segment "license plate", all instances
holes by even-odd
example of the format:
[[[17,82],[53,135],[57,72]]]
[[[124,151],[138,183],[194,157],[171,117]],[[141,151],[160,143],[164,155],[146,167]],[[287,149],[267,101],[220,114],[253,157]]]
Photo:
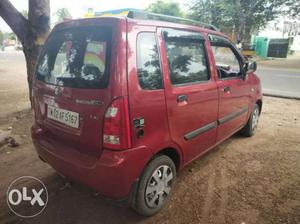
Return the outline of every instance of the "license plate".
[[[75,128],[78,128],[79,126],[79,115],[78,113],[63,109],[58,108],[51,106],[48,105],[47,116],[49,118],[59,122],[67,125],[68,126]]]

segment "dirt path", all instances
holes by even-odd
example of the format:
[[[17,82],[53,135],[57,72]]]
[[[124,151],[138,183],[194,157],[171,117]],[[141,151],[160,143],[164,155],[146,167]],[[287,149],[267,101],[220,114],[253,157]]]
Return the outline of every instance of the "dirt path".
[[[22,51],[9,51],[11,52],[6,51],[4,52],[0,51],[0,112],[0,117],[2,117],[10,114],[13,112],[20,111],[30,107],[30,104],[28,98],[28,90],[26,72],[26,68],[25,59]]]
[[[265,97],[263,112],[257,134],[252,138],[245,138],[235,135],[203,157],[195,161],[179,173],[175,190],[169,203],[162,212],[153,217],[147,218],[140,217],[127,208],[113,206],[99,197],[94,196],[92,191],[85,187],[75,184],[70,187],[64,187],[64,181],[49,166],[38,159],[31,143],[28,130],[32,120],[30,111],[18,114],[8,120],[0,119],[0,130],[12,126],[13,134],[20,136],[21,146],[16,148],[10,148],[4,145],[0,150],[0,223],[61,223],[65,224],[88,223],[173,223],[208,223],[249,224],[260,223],[264,224],[285,223],[300,223],[300,101]],[[11,181],[23,175],[32,175],[40,179],[46,184],[50,196],[48,204],[44,212],[35,218],[22,220],[9,211],[5,199],[5,193]]]

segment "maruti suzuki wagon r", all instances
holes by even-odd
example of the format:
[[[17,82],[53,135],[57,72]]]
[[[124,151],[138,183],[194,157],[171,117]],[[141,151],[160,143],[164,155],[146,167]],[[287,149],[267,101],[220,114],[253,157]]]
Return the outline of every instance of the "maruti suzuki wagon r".
[[[173,188],[177,172],[186,165],[240,130],[246,136],[252,136],[256,131],[262,107],[262,96],[259,78],[255,75],[256,63],[247,61],[226,36],[216,30],[211,26],[180,18],[130,11],[127,16],[103,17],[73,20],[57,25],[50,34],[41,53],[36,70],[32,92],[35,116],[35,121],[32,127],[32,139],[40,158],[49,164],[60,174],[94,189],[102,195],[113,199],[125,201],[140,214],[149,216],[159,211],[166,202]]]

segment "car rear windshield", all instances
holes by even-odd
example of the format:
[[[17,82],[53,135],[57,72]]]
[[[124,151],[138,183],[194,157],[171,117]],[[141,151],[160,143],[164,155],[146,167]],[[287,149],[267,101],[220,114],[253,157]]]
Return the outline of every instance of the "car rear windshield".
[[[76,88],[81,88],[94,89],[107,87],[109,76],[109,69],[111,38],[112,36],[110,27],[100,27],[94,26],[92,27],[79,27],[58,31],[52,35],[47,42],[41,55],[36,71],[37,79],[48,84]]]

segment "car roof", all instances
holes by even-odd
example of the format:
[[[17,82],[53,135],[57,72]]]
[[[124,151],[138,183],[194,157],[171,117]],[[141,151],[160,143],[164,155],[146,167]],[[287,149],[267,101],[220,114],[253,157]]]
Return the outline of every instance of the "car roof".
[[[137,25],[146,26],[151,26],[160,27],[173,28],[186,30],[202,32],[210,34],[213,34],[222,36],[227,37],[226,35],[218,31],[213,30],[205,28],[200,26],[190,25],[179,23],[170,22],[164,21],[154,20],[150,20],[136,19],[126,18],[129,23],[132,23]]]
[[[196,25],[190,25],[165,21],[156,20],[144,19],[134,19],[123,16],[110,16],[104,17],[106,16],[100,17],[84,18],[72,20],[70,20],[60,23],[55,26],[54,30],[60,29],[65,27],[69,27],[73,25],[87,24],[95,22],[101,20],[99,21],[104,20],[108,21],[113,20],[123,20],[128,22],[129,23],[139,26],[149,26],[170,28],[186,30],[200,32],[222,36],[228,39],[227,35],[223,34],[222,32],[209,29]]]

